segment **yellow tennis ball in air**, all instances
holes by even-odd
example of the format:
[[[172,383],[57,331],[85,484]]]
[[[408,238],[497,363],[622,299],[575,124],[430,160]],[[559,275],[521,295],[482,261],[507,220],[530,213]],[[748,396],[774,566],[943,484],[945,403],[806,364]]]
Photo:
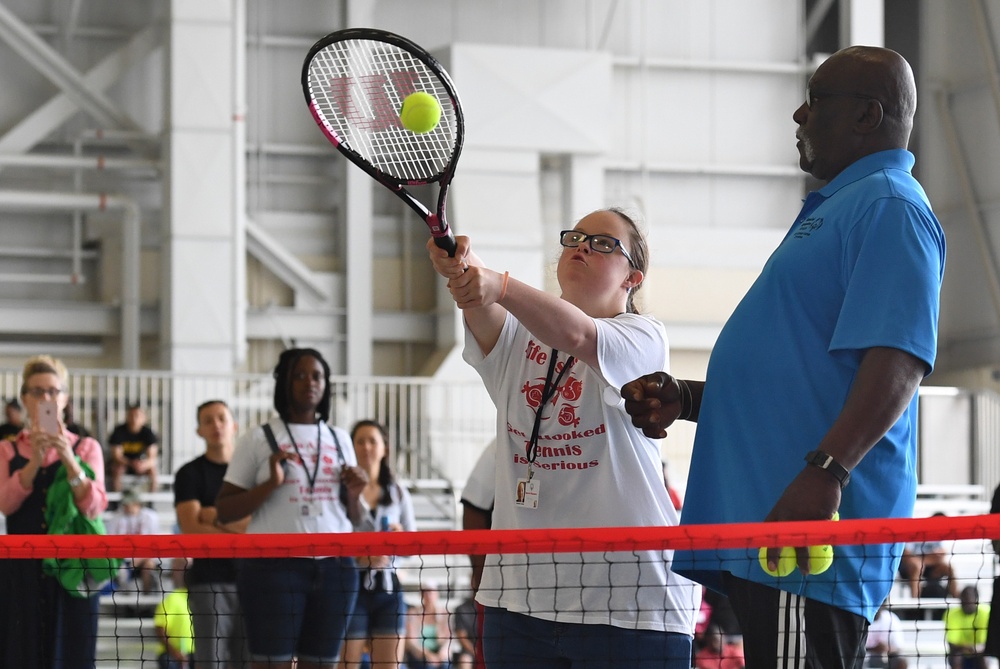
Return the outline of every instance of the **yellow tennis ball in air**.
[[[441,116],[441,106],[433,96],[425,92],[419,91],[409,95],[404,99],[400,113],[400,119],[404,128],[414,133],[423,134],[432,131],[439,123]]]
[[[829,569],[832,565],[834,554],[834,548],[830,545],[809,546],[809,571],[810,575],[816,575],[821,574]],[[835,521],[839,520],[839,512],[835,512],[831,520]]]
[[[767,564],[767,547],[761,547],[758,555],[760,564],[763,570],[772,576],[783,577],[787,576],[797,567],[795,549],[787,546],[782,548],[778,560],[777,567],[777,571],[770,570]]]

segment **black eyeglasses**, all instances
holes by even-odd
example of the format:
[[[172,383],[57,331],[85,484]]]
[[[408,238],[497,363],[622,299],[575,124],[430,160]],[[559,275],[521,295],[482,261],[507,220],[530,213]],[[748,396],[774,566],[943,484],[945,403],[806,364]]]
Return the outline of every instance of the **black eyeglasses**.
[[[877,97],[862,94],[845,92],[837,92],[817,91],[807,87],[805,93],[805,101],[806,107],[811,109],[817,100],[829,97],[848,97],[866,100],[874,100],[880,102]]]
[[[622,245],[620,240],[609,235],[598,234],[590,235],[577,230],[564,230],[560,232],[560,244],[564,247],[571,248],[575,248],[588,240],[591,250],[604,254],[610,254],[614,252],[616,248],[621,250],[623,255],[634,269],[637,269],[636,265],[632,258]]]
[[[37,399],[42,399],[46,397],[50,397],[54,399],[61,395],[64,391],[60,388],[50,388],[32,387],[25,390],[25,394]]]

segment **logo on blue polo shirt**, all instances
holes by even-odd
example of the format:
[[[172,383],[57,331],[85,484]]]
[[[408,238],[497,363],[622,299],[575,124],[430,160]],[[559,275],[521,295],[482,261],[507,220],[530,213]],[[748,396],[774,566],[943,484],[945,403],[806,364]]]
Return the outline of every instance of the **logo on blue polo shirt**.
[[[821,217],[819,218],[807,218],[800,224],[793,235],[796,238],[805,238],[810,236],[814,232],[818,230],[823,224],[824,219]]]

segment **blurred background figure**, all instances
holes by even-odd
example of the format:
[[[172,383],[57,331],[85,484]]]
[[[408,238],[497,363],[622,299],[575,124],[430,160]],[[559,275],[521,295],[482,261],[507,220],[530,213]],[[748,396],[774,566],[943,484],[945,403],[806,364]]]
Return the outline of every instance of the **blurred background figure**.
[[[745,665],[742,643],[729,641],[720,626],[711,622],[698,640],[699,644],[695,652],[694,663],[695,669],[743,669]]]
[[[948,553],[942,544],[936,541],[910,543],[905,547],[900,566],[900,574],[907,580],[913,598],[924,597],[944,598],[946,597],[959,597],[958,587]]]
[[[404,645],[402,637],[405,630],[405,603],[392,556],[367,556],[358,558],[360,589],[348,625],[343,666],[347,669],[359,669],[366,647],[370,652],[371,669],[396,669],[403,660]],[[414,508],[409,492],[397,482],[392,468],[387,430],[380,424],[371,420],[361,420],[352,427],[351,435],[358,466],[367,472],[368,481],[362,493],[363,506],[368,512],[368,517],[359,529],[370,531],[416,531]]]
[[[437,583],[431,579],[421,583],[421,605],[410,611],[407,617],[405,662],[408,669],[450,669],[450,637],[448,613],[440,603]]]
[[[477,644],[479,640],[479,631],[477,621],[478,614],[474,597],[466,598],[455,610],[453,616],[452,632],[454,641],[452,659],[452,669],[473,669],[477,656]]]
[[[866,649],[867,656],[866,667],[882,669],[907,669],[907,660],[899,654],[903,644],[902,622],[898,616],[888,608],[887,601],[884,601],[878,610],[874,619],[869,628]]]
[[[129,489],[122,493],[120,507],[105,520],[108,535],[150,535],[161,534],[158,515],[154,510],[145,506],[138,491],[134,489]],[[133,582],[143,593],[150,593],[157,589],[157,575],[160,562],[158,558],[147,557],[126,558],[119,581],[119,587]]]
[[[0,440],[15,441],[17,434],[23,429],[23,413],[21,404],[14,398],[6,402],[4,407],[5,417],[5,422],[0,425]]]
[[[109,439],[111,451],[111,490],[120,491],[124,474],[148,477],[150,491],[158,490],[157,468],[158,464],[158,438],[147,423],[146,413],[138,403],[129,405],[124,423],[115,427]]]
[[[188,594],[185,581],[187,562],[186,558],[174,558],[171,562],[170,574],[174,589],[166,594],[154,612],[154,623],[161,646],[157,657],[158,669],[194,669],[194,639],[192,622],[188,607]]]
[[[76,422],[74,415],[74,412],[71,400],[68,398],[67,404],[63,411],[63,421],[66,429],[70,432],[82,437],[91,436],[89,431],[83,426]]]
[[[980,604],[978,591],[975,586],[967,586],[960,592],[960,605],[951,607],[944,613],[945,635],[948,646],[949,665],[951,669],[986,669],[986,659],[983,653],[986,641],[988,622],[990,615],[990,604]]]

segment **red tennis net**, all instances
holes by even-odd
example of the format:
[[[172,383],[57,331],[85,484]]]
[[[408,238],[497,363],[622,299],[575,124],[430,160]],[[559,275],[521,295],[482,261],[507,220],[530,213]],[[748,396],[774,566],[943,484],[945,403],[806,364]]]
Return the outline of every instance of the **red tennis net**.
[[[902,544],[910,555],[930,546],[942,553],[951,571],[944,596],[927,596],[912,589],[915,581],[900,573],[891,585],[889,608],[900,617],[895,636],[898,654],[907,659],[910,667],[944,666],[949,649],[943,613],[960,602],[956,594],[968,587],[974,588],[982,604],[990,604],[998,570],[992,540],[1000,538],[1000,515],[816,522],[764,523],[670,527],[398,532],[339,534],[92,536],[0,535],[0,559],[7,565],[48,558],[127,559],[120,574],[91,594],[100,602],[97,667],[153,667],[162,649],[157,630],[157,608],[174,587],[172,575],[189,561],[210,558],[274,558],[396,556],[398,584],[410,609],[407,615],[419,615],[421,583],[436,583],[449,637],[440,639],[451,661],[465,662],[459,628],[468,628],[468,619],[458,621],[456,611],[468,611],[471,589],[469,555],[536,555],[557,561],[568,555],[636,554],[669,549],[712,550],[769,546]],[[709,624],[716,611],[704,605],[697,615],[699,626],[696,648],[711,641],[704,635],[718,632],[734,643],[739,632]],[[130,566],[147,557],[155,560],[154,586],[147,594],[129,571]],[[986,636],[977,629],[970,631],[974,640]]]

